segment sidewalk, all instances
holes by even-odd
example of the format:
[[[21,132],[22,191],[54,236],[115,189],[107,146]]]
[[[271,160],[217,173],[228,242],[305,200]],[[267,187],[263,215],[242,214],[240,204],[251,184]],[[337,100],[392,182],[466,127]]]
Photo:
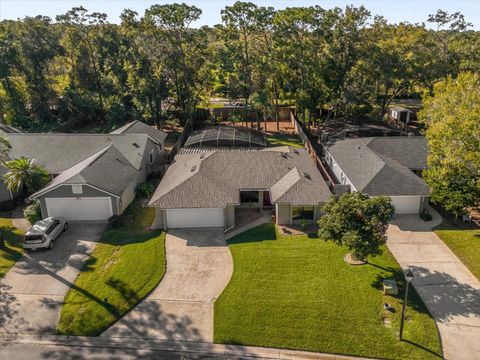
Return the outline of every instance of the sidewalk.
[[[416,215],[403,215],[392,221],[387,233],[388,237],[387,245],[403,269],[410,267],[415,275],[412,283],[435,320],[441,337],[444,355],[445,359],[467,360],[480,358],[480,283],[458,258],[438,237],[431,229],[442,222],[439,214],[430,208],[433,218],[431,222],[424,222]]]
[[[115,357],[127,352],[133,356],[138,355],[148,359],[148,353],[161,351],[188,354],[192,356],[207,355],[228,359],[236,358],[245,359],[299,359],[342,360],[365,359],[354,357],[330,354],[270,348],[216,344],[201,342],[191,342],[160,340],[151,340],[105,337],[83,337],[50,335],[12,334],[0,334],[0,349],[5,344],[18,344],[23,346],[35,344],[47,351],[43,354],[39,353],[37,348],[34,354],[41,358],[48,354],[48,359],[83,359],[82,354],[86,358],[101,356],[105,355]],[[67,348],[79,348],[86,349],[83,354],[73,353]],[[59,347],[58,351],[51,351],[50,346]]]

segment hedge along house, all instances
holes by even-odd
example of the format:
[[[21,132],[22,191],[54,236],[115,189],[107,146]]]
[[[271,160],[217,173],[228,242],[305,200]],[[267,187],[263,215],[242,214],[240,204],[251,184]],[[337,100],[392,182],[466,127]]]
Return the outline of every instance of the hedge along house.
[[[421,177],[423,171],[427,166],[426,162],[428,151],[426,138],[422,137],[412,137],[390,137],[343,139],[337,139],[323,145],[323,158],[335,176],[338,183],[346,186],[349,191],[359,191],[370,196],[385,195],[391,198],[397,214],[416,214],[422,211],[428,201],[429,191],[428,187]]]
[[[40,202],[43,217],[60,216],[70,220],[105,220],[112,216],[121,214],[134,198],[137,185],[145,180],[150,173],[162,172],[165,153],[163,145],[166,134],[140,122],[133,122],[110,134],[58,134],[53,133],[43,134],[7,134],[12,148],[8,156],[13,159],[23,156],[33,158],[53,176],[52,181],[30,197]]]
[[[305,149],[296,149],[288,147],[274,147],[261,149],[183,149],[177,154],[151,199],[149,205],[156,208],[156,219],[153,227],[166,229],[177,228],[213,227],[231,228],[235,226],[237,210],[244,208],[272,208],[275,214],[276,222],[282,225],[298,224],[304,221],[311,223],[320,218],[320,208],[331,196],[330,191]]]

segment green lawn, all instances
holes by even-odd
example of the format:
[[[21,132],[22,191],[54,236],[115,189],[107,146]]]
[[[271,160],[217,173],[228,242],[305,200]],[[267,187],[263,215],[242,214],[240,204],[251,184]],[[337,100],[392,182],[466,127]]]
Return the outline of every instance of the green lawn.
[[[404,336],[408,341],[400,342],[398,338],[399,320],[402,302],[399,298],[382,295],[381,280],[387,278],[403,279],[399,265],[386,248],[383,255],[369,260],[369,264],[362,266],[347,265],[343,259],[346,249],[310,236],[281,236],[276,233],[274,225],[265,223],[228,241],[234,260],[234,271],[231,281],[215,304],[214,342],[259,346],[275,347],[384,358],[408,359],[441,358],[441,347],[436,325],[415,291],[410,292]],[[383,309],[385,301],[395,308],[394,314]]]
[[[267,134],[267,140],[270,146],[284,146],[286,145],[294,147],[303,148],[304,146],[300,138],[296,135],[285,134],[277,133]]]
[[[455,229],[450,226],[443,224],[434,231],[442,240],[455,254],[469,269],[479,280],[480,278],[480,230],[478,229],[471,230],[461,229]]]
[[[20,230],[14,227],[10,219],[6,217],[2,214],[0,214],[0,230],[3,234],[5,239],[5,249],[0,249],[0,277],[1,279],[16,262],[22,255],[24,251],[21,245],[22,238],[23,232]]]
[[[107,230],[95,248],[90,258],[76,279],[73,287],[67,294],[58,327],[58,331],[63,334],[94,336],[99,334],[141,300],[159,283],[165,272],[165,235],[160,231],[149,231],[144,228],[152,224],[154,217],[154,208],[143,208],[136,211],[125,225],[118,229]]]

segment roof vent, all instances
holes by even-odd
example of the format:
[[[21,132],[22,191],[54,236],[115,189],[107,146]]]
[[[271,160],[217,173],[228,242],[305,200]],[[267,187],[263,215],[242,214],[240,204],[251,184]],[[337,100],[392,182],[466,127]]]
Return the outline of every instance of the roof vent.
[[[287,159],[288,157],[287,153],[282,152],[281,155],[281,157]]]
[[[357,146],[357,149],[360,150],[361,148],[361,146]]]
[[[304,172],[303,173],[304,177],[311,180],[311,177],[308,173]]]
[[[200,159],[204,159],[205,157],[205,153],[203,153],[200,155]]]
[[[193,165],[191,169],[191,172],[194,172],[196,170],[197,166],[195,165]]]
[[[132,143],[133,146],[137,148],[141,148],[140,147],[137,143]]]
[[[300,154],[299,153],[297,149],[295,149],[292,151],[296,154]]]

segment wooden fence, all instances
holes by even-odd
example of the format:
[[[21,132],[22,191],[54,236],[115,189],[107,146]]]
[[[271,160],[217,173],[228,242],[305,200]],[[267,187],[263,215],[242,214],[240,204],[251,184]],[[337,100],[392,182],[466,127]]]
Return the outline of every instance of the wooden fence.
[[[185,123],[185,124],[182,132],[175,143],[172,147],[169,153],[168,158],[168,162],[171,163],[178,152],[183,146],[191,132],[191,128],[189,120]]]
[[[316,147],[313,146],[310,140],[306,134],[301,124],[299,123],[293,110],[290,110],[290,120],[296,132],[300,138],[319,171],[322,176],[331,190],[333,191],[336,182],[330,175],[317,153]]]

